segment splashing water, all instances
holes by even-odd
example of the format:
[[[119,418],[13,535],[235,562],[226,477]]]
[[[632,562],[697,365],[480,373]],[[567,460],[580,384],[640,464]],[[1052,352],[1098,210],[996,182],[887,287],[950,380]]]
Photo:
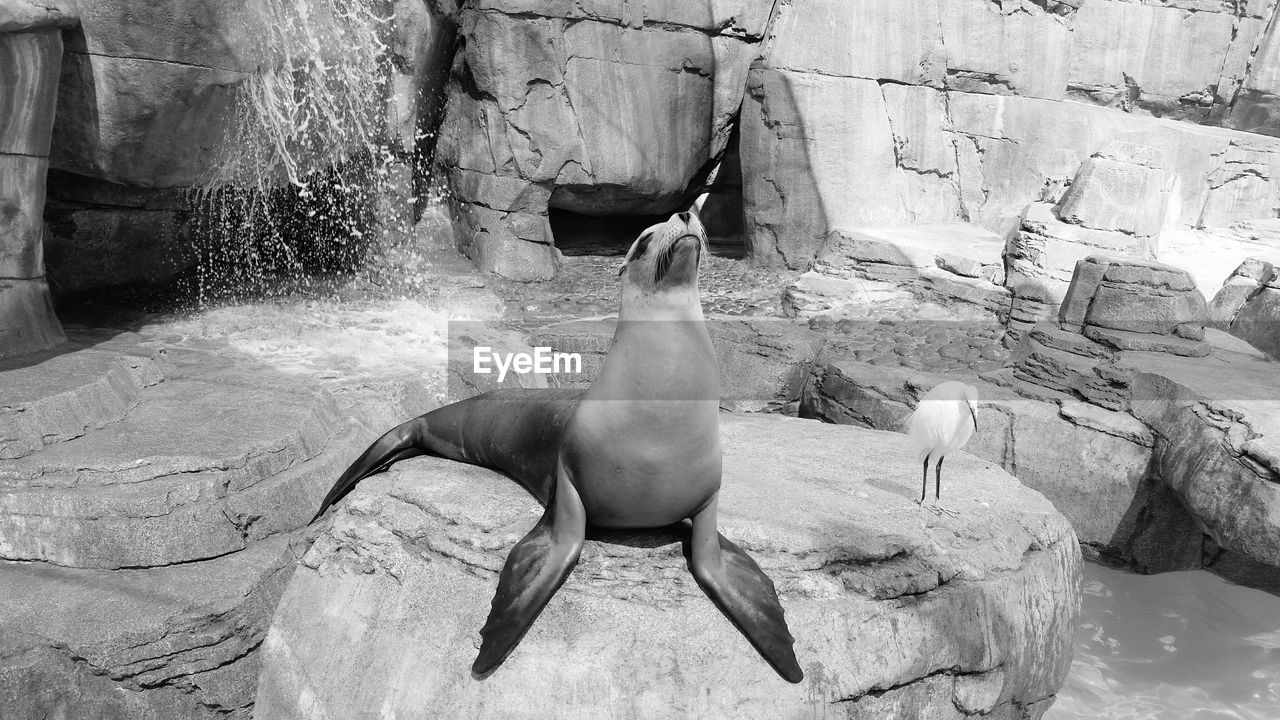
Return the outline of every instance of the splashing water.
[[[197,296],[201,305],[209,296],[240,297],[285,294],[297,288],[290,280],[308,273],[349,273],[364,259],[377,224],[374,210],[379,197],[403,191],[403,159],[385,136],[386,94],[392,67],[389,39],[393,29],[390,3],[380,0],[260,0],[253,4],[243,31],[259,65],[239,89],[235,114],[217,162],[191,199],[197,222],[194,244],[199,259]]]

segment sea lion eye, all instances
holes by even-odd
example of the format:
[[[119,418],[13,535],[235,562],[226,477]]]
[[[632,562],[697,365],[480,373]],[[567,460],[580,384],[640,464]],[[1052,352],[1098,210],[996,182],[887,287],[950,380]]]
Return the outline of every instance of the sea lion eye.
[[[648,246],[653,235],[652,228],[644,232],[635,242],[625,257],[618,274],[620,276],[624,273],[629,263],[643,256],[647,251]]]

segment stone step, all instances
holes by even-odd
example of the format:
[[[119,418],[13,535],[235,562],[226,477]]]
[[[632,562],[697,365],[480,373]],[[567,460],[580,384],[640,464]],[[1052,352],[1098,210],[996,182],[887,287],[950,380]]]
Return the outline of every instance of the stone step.
[[[41,563],[0,562],[0,718],[66,717],[105,720],[165,720],[170,718],[240,720],[249,718],[258,672],[257,651],[278,600],[295,567],[296,554],[302,549],[294,537],[279,537],[218,559],[163,568],[118,571],[73,569]]]
[[[47,445],[67,441],[123,419],[138,404],[143,389],[162,382],[164,375],[159,365],[150,358],[84,347],[68,352],[64,349],[0,360],[0,459],[17,459],[35,453]]]
[[[259,375],[251,375],[247,386],[225,377],[216,382],[190,379],[170,380],[149,391],[145,402],[121,421],[25,458],[0,462],[0,558],[45,561],[72,567],[99,568],[151,567],[215,557],[243,549],[250,541],[293,530],[308,521],[336,477],[373,437],[372,432],[346,418],[329,395],[277,377],[279,389],[271,389]]]

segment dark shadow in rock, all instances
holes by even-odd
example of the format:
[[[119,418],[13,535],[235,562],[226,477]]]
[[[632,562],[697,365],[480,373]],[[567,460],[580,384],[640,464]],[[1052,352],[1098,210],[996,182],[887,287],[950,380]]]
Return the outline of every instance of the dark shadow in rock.
[[[612,529],[588,527],[587,539],[608,544],[628,546],[635,548],[653,549],[688,542],[692,524],[687,520],[660,528],[630,529]]]
[[[1106,562],[1123,564],[1136,572],[1149,574],[1201,568],[1203,534],[1199,525],[1178,499],[1175,492],[1152,472],[1141,483],[1107,547],[1098,549],[1098,559]]]
[[[774,69],[758,59],[749,71],[746,92],[740,113],[740,174],[743,179],[743,205],[754,212],[744,214],[744,235],[745,253],[755,264],[808,270],[821,251],[830,230],[826,208],[813,171],[814,161],[809,155],[808,140],[813,130],[806,126],[787,71]]]
[[[904,497],[916,501],[916,496],[914,489],[910,488],[902,482],[896,482],[889,478],[868,478],[864,482],[870,486],[888,493]]]
[[[658,214],[601,216],[584,215],[552,207],[549,211],[550,224],[557,248],[566,256],[624,256],[635,239],[646,227],[666,221],[667,216]]]

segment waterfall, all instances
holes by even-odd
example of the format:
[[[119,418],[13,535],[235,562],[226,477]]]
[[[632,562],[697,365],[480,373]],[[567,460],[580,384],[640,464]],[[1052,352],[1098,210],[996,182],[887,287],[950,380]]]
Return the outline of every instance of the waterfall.
[[[392,9],[387,0],[251,0],[240,41],[256,66],[239,88],[235,111],[218,158],[191,197],[198,220],[193,238],[199,258],[197,296],[242,296],[294,291],[305,274],[351,272],[360,261],[372,237],[374,202],[401,166],[395,145],[386,138],[386,96],[393,60],[391,51]]]

